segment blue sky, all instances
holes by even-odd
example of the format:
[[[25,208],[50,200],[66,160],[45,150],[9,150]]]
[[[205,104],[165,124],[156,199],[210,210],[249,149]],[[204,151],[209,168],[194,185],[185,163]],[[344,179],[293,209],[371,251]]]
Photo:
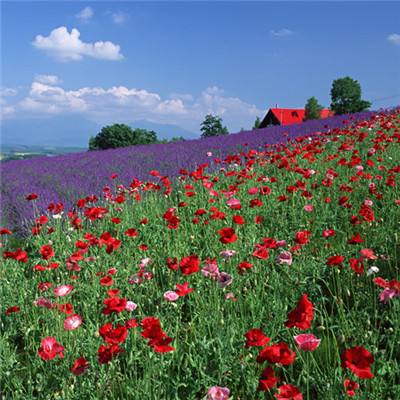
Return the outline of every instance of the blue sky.
[[[206,112],[220,114],[231,132],[250,127],[258,114],[261,118],[269,106],[303,107],[307,98],[314,95],[326,107],[330,102],[329,92],[333,79],[349,75],[361,83],[364,98],[373,102],[374,109],[400,104],[400,3],[370,2],[288,2],[176,2],[20,2],[2,2],[2,74],[1,79],[3,120],[14,121],[30,118],[61,118],[78,116],[100,124],[144,120],[165,124],[175,124],[196,133]]]

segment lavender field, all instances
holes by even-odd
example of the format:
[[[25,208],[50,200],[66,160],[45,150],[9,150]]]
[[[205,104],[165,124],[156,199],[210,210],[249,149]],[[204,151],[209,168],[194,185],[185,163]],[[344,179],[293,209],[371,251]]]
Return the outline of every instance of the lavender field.
[[[67,211],[72,207],[77,198],[91,194],[101,196],[105,181],[109,183],[111,174],[118,174],[118,183],[128,185],[133,179],[150,180],[149,170],[158,170],[162,176],[175,177],[181,167],[192,170],[205,162],[212,168],[219,164],[209,162],[217,158],[223,159],[228,154],[248,148],[257,149],[281,143],[297,137],[325,132],[340,128],[348,124],[367,119],[374,112],[362,112],[354,114],[333,117],[322,120],[314,120],[290,126],[278,126],[216,137],[164,144],[137,146],[94,152],[77,153],[50,158],[42,157],[29,160],[19,160],[0,163],[1,173],[1,196],[0,221],[3,225],[11,227],[15,230],[20,230],[35,215],[31,204],[25,200],[26,194],[33,192],[38,195],[37,206],[39,213],[44,212],[50,203],[63,203]]]

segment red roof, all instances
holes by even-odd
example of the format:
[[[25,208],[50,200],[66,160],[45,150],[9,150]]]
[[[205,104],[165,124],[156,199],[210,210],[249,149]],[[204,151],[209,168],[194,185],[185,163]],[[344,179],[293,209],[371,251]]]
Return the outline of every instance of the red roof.
[[[296,109],[274,108],[270,108],[271,111],[278,120],[280,121],[281,125],[287,125],[299,123],[303,122],[305,114],[305,109]],[[321,118],[326,118],[334,115],[333,112],[328,109],[323,109],[321,112]]]

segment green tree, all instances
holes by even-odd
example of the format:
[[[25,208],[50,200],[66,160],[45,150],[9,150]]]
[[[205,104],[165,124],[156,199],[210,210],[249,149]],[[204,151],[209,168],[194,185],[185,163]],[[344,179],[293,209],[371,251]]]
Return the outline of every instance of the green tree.
[[[253,126],[252,129],[255,130],[255,129],[259,129],[259,127],[262,121],[261,121],[260,117],[257,116]]]
[[[309,120],[320,119],[323,108],[318,102],[318,100],[314,97],[310,97],[307,101],[305,107],[305,115],[304,120]]]
[[[354,80],[348,76],[346,77],[337,79],[333,81],[331,91],[331,108],[335,114],[342,114],[358,112],[368,109],[371,105],[371,103],[367,101],[361,99],[361,87],[358,81]]]
[[[201,124],[201,128],[199,129],[202,131],[201,138],[208,137],[221,135],[225,135],[228,134],[228,130],[225,125],[224,127],[222,124],[222,118],[211,114],[207,114],[204,120]]]
[[[100,150],[112,148],[124,147],[129,146],[133,144],[133,133],[132,129],[128,126],[124,124],[115,124],[103,127],[99,133],[95,137],[91,137],[89,141],[89,150]]]
[[[103,127],[99,133],[96,136],[89,139],[89,150],[100,150],[130,146],[135,145],[149,144],[157,142],[157,136],[155,132],[144,129],[139,129],[139,128],[132,130],[132,128],[124,124],[114,124],[112,125]]]
[[[133,136],[132,145],[140,145],[156,143],[157,141],[157,135],[155,131],[137,128],[133,130]]]

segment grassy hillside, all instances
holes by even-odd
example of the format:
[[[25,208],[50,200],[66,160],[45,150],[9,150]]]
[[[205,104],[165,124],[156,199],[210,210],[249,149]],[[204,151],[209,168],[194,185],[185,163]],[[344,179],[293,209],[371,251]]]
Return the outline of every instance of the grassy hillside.
[[[204,164],[189,169],[176,164],[176,181],[154,168],[147,170],[152,179],[121,180],[122,170],[109,169],[109,179],[102,182],[104,199],[97,200],[92,191],[74,199],[75,211],[68,213],[55,205],[47,214],[41,212],[33,185],[18,193],[37,214],[31,237],[20,243],[5,226],[2,231],[3,261],[0,271],[1,334],[0,385],[4,398],[77,399],[229,399],[344,399],[350,396],[366,400],[398,399],[400,395],[400,323],[399,240],[400,192],[398,187],[400,126],[400,110],[310,136],[294,135],[290,143],[241,147],[241,152],[222,155],[209,170]],[[50,169],[45,182],[51,182]]]

